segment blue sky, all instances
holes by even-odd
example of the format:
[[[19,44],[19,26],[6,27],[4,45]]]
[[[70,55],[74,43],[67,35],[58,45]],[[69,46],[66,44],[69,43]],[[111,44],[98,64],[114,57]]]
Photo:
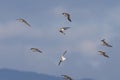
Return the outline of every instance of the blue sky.
[[[62,0],[51,0],[53,1],[47,0],[0,0],[0,37],[0,68],[6,68],[19,70],[24,71],[30,71],[39,73],[43,73],[58,76],[62,74],[67,74],[76,79],[85,78],[92,78],[96,80],[109,80],[120,79],[120,73],[119,66],[120,68],[119,58],[120,54],[119,53],[119,48],[120,34],[119,36],[120,24],[120,1],[118,0]],[[66,49],[69,52],[65,55],[67,60],[60,65],[62,66],[58,66],[59,57]],[[101,46],[100,40],[104,38],[108,41],[107,42],[113,45],[113,47],[109,48]],[[66,31],[66,35],[60,34],[58,30],[61,26],[72,27]],[[72,23],[68,22],[61,13],[63,12],[67,12],[71,14]],[[107,59],[99,55],[98,54],[97,50],[102,50],[106,52],[111,58]],[[23,18],[31,24],[31,28],[17,21],[15,21],[19,18]],[[34,53],[29,48],[34,47],[41,49],[44,54]]]

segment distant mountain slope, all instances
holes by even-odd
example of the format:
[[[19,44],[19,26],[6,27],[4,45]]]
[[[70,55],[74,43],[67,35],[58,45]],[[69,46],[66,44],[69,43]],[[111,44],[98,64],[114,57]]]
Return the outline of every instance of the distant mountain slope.
[[[63,80],[63,79],[59,77],[51,76],[43,74],[40,74],[32,72],[26,72],[14,70],[6,69],[0,69],[0,80]]]
[[[0,69],[0,80],[65,80],[61,77],[52,76],[44,74],[40,74],[33,72],[27,72],[15,70],[9,69]],[[89,78],[85,78],[83,79],[78,79],[81,80],[94,80]],[[75,80],[75,79],[74,78],[74,80]]]

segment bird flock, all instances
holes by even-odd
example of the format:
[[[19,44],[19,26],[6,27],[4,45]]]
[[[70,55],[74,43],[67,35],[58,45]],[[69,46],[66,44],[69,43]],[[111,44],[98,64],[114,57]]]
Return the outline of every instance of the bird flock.
[[[66,49],[61,56],[60,57],[60,58],[58,62],[58,66],[60,66],[62,62],[66,60],[65,53],[66,55],[67,51]],[[60,29],[59,27],[59,32],[64,35],[66,34],[65,31],[66,30],[70,29],[72,27],[61,27]],[[31,26],[25,19],[21,18],[17,19],[16,20],[24,24],[29,27],[31,27]],[[66,12],[63,12],[62,15],[70,22],[72,22],[70,14]],[[102,39],[101,41],[101,45],[107,47],[111,47],[113,46],[108,43],[108,41],[107,43],[105,39]],[[107,58],[108,58],[110,57],[106,54],[107,53],[101,50],[100,50],[98,51],[99,55],[101,55]],[[69,76],[65,74],[66,75],[60,75],[62,76],[64,80],[72,80],[74,79]],[[42,53],[42,51],[40,49],[36,48],[30,48],[31,51],[36,52]]]

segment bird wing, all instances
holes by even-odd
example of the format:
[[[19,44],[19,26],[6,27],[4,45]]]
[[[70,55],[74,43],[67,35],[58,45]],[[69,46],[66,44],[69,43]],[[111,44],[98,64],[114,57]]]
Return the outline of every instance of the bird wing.
[[[42,51],[38,49],[35,50],[39,52],[42,53]]]
[[[69,13],[63,12],[65,13],[61,13],[66,17],[68,17]]]
[[[107,43],[106,42],[106,46],[111,47],[113,46],[111,45]]]
[[[63,56],[67,53],[67,49],[63,54]]]
[[[67,33],[64,32],[60,32],[64,35]]]
[[[64,31],[60,30],[59,31],[59,32],[65,35]]]
[[[59,66],[61,64],[62,60],[60,60],[58,64]]]
[[[34,52],[38,52],[42,53],[42,51],[36,48],[32,48],[30,49]]]
[[[66,80],[73,80],[70,76],[66,75],[60,75],[65,77],[63,78]]]
[[[102,54],[106,57],[108,58],[110,57],[106,54]]]
[[[68,75],[60,75],[63,76],[64,78],[68,78]]]
[[[104,39],[103,44],[104,45],[108,47],[112,47],[112,45],[108,44]]]
[[[30,27],[32,26],[25,20],[23,20],[24,23]]]
[[[71,23],[72,21],[70,17],[70,15],[69,14],[67,18]]]
[[[71,27],[63,27],[65,31],[66,30],[70,28]]]

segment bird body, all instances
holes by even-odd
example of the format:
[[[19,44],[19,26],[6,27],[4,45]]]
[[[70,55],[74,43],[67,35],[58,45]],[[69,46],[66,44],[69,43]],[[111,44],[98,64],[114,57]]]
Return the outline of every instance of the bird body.
[[[42,51],[36,48],[32,48],[30,49],[34,52],[38,52],[42,53]]]
[[[63,27],[59,29],[59,33],[60,32],[65,35],[65,32],[63,32],[71,27]]]
[[[18,21],[23,23],[30,27],[32,26],[25,20],[26,19],[20,18],[16,20],[18,20]]]
[[[112,45],[108,44],[105,40],[104,38],[103,40],[101,40],[103,46],[112,47]]]
[[[60,75],[64,77],[64,80],[73,80],[70,76],[66,75]]]
[[[62,64],[60,63],[66,60],[67,59],[63,56],[68,52],[66,50],[60,58],[60,60],[58,64],[58,65]]]
[[[68,19],[68,21],[72,22],[71,18],[69,13],[63,12],[65,13],[61,13]]]
[[[101,54],[99,55],[103,55],[105,57],[109,58],[109,57],[106,53],[102,51],[97,51]]]

